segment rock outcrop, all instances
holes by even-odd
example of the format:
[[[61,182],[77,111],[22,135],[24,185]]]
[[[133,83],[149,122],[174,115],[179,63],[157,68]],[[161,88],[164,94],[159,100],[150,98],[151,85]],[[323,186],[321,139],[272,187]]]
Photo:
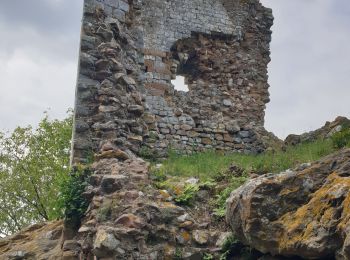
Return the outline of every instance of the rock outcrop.
[[[334,259],[350,259],[350,150],[347,148],[310,165],[303,165],[296,169],[277,174],[269,174],[253,179],[232,193],[227,203],[228,210],[226,218],[238,239],[264,253],[268,252],[274,255],[297,256],[307,259]]]
[[[317,140],[322,140],[330,137],[335,133],[336,133],[340,131],[345,127],[350,127],[350,121],[348,118],[339,116],[334,121],[330,122],[326,122],[326,124],[322,127],[316,130],[301,134],[302,135],[297,135],[293,134],[289,135],[285,140],[285,144],[288,145],[296,145],[300,143],[307,142],[311,142]]]
[[[0,241],[0,259],[3,260],[11,259],[12,260],[16,259],[37,260],[42,260],[47,259],[54,260],[58,260],[62,259],[62,251],[65,248],[61,248],[61,237],[63,229],[63,221],[56,221],[52,222],[44,223],[34,225],[29,227],[14,235],[1,240]]]

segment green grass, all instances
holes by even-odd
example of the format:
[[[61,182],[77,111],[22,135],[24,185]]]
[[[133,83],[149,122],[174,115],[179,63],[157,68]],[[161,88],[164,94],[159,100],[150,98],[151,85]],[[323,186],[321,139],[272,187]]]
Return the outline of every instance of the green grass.
[[[278,173],[288,169],[292,169],[303,163],[313,162],[337,150],[337,147],[332,140],[327,139],[309,143],[305,143],[294,146],[287,147],[285,151],[268,152],[258,155],[251,155],[235,153],[227,154],[211,151],[189,155],[179,155],[174,152],[171,152],[168,159],[164,161],[161,167],[153,171],[151,175],[154,181],[155,185],[159,188],[170,190],[176,190],[177,185],[185,178],[195,177],[200,180],[199,188],[204,183],[214,184],[209,187],[213,191],[213,196],[210,203],[213,207],[213,214],[220,219],[224,218],[226,211],[226,201],[232,191],[244,184],[249,178],[249,173],[256,173],[260,174],[267,173]],[[189,192],[185,190],[181,193],[176,195],[175,197],[186,202],[193,198],[197,190]],[[235,165],[243,169],[242,173],[236,176],[228,171],[231,165]]]
[[[188,156],[178,155],[176,153],[172,152],[167,160],[163,162],[160,172],[165,175],[188,177],[196,177],[204,181],[215,178],[220,173],[227,170],[230,165],[234,164],[244,169],[247,173],[253,171],[261,173],[269,172],[276,173],[283,171],[287,169],[293,168],[302,163],[315,161],[326,155],[332,153],[335,149],[331,140],[323,140],[310,143],[306,143],[291,147],[288,147],[286,151],[278,151],[274,153],[265,153],[258,155],[248,155],[236,153],[228,154],[225,155],[214,151],[193,154]]]

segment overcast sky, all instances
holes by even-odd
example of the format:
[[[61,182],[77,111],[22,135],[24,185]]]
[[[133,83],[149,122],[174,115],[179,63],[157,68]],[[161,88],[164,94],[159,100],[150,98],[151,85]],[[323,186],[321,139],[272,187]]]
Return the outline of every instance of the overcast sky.
[[[350,116],[350,86],[348,77],[350,76],[350,0],[261,0],[265,5],[272,8],[275,18],[271,48],[272,54],[272,61],[269,66],[271,100],[266,111],[266,128],[283,138],[290,133],[299,133],[320,127],[328,120],[332,120],[338,115]],[[82,0],[0,0],[0,29],[1,33],[0,46],[0,130],[12,129],[18,125],[36,124],[42,117],[43,111],[49,110],[52,117],[63,118],[68,107],[73,107],[79,44],[80,25],[82,12]]]
[[[11,129],[19,125],[36,124],[43,116],[44,110],[49,110],[52,117],[61,118],[65,116],[67,109],[73,107],[77,69],[78,54],[83,1],[79,0],[0,0],[0,30],[1,34],[0,45],[0,130]]]

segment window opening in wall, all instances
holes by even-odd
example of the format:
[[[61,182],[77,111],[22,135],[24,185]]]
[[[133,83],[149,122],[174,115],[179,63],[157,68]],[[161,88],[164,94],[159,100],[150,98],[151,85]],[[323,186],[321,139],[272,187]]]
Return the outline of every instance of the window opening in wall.
[[[188,85],[186,85],[185,81],[185,77],[177,75],[175,79],[170,82],[174,85],[175,90],[187,92],[189,91]]]

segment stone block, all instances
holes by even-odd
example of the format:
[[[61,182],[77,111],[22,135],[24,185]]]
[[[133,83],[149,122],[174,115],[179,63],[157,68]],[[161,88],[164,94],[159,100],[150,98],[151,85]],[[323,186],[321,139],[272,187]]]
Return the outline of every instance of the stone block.
[[[201,142],[206,145],[211,145],[213,143],[211,139],[209,138],[203,138],[202,137]]]
[[[119,4],[118,9],[119,9],[125,12],[129,12],[130,7],[128,3],[123,0],[119,0]]]
[[[126,176],[120,175],[105,175],[102,179],[101,184],[101,188],[102,192],[109,194],[121,189],[128,179]]]

